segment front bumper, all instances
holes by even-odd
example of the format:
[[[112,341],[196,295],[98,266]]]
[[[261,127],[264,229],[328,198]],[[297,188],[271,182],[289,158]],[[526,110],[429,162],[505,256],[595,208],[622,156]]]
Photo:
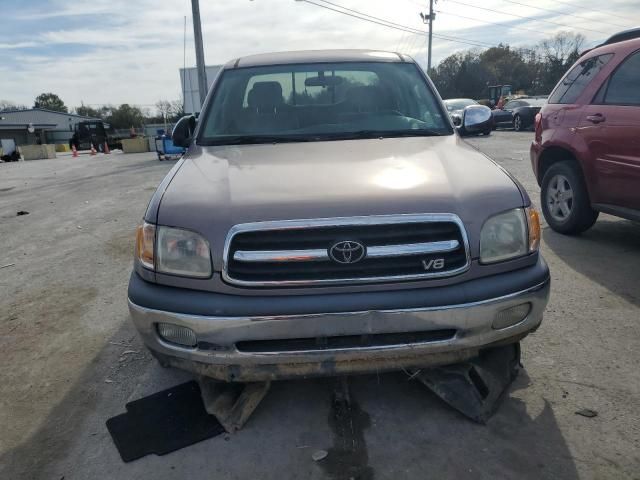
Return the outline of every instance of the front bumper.
[[[539,326],[547,303],[550,289],[549,271],[543,259],[539,257],[537,264],[520,270],[450,286],[394,292],[280,297],[243,297],[193,291],[151,284],[132,274],[129,290],[129,307],[133,321],[147,346],[163,363],[224,381],[259,381],[301,377],[376,372],[457,363],[473,357],[486,347],[518,341]],[[237,348],[240,342],[283,340],[279,345],[289,345],[286,340],[295,339],[318,338],[423,332],[432,330],[456,332],[449,338],[415,342],[411,341],[374,346],[322,347],[301,350],[284,347],[272,350],[248,351]],[[158,334],[157,323],[168,323],[187,327],[195,332],[198,342],[195,348],[182,347],[165,341]],[[523,303],[530,303],[529,313],[517,324],[496,331],[492,326],[498,312]],[[363,309],[367,298],[370,306]]]

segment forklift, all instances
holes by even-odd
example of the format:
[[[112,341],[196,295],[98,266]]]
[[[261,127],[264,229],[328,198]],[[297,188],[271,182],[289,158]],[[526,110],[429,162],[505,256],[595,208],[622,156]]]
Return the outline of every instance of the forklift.
[[[76,150],[90,150],[92,144],[97,151],[103,152],[105,143],[107,143],[110,150],[115,148],[122,149],[121,142],[114,136],[112,127],[108,124],[99,120],[77,122],[75,126],[73,137],[68,141],[71,149],[75,144]]]
[[[504,97],[505,100],[512,95],[512,85],[496,85],[492,86],[488,86],[488,98],[492,109],[496,107],[500,98]]]

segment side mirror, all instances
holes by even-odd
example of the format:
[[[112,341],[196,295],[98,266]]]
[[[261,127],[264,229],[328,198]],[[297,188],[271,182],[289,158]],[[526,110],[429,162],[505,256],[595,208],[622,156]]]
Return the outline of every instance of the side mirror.
[[[480,133],[486,131],[492,127],[492,116],[491,111],[488,107],[480,105],[471,105],[464,108],[462,116],[462,123],[458,130],[461,135],[471,135]]]
[[[193,134],[195,130],[196,122],[195,116],[189,115],[181,118],[175,125],[171,135],[173,144],[179,147],[188,148],[192,140]]]

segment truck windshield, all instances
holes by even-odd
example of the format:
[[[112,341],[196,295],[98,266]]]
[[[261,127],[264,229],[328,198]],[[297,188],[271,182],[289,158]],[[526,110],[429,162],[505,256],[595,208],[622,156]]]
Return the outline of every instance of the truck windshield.
[[[211,105],[206,107],[198,143],[204,145],[334,140],[338,139],[444,135],[453,133],[448,117],[444,114],[436,97],[414,63],[357,62],[340,63],[300,64],[233,69],[225,71],[217,84]]]

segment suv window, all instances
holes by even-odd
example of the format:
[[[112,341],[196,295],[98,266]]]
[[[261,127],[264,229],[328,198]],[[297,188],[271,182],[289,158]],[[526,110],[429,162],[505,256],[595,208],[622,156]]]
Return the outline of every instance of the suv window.
[[[589,58],[582,61],[571,70],[557,86],[549,98],[548,103],[553,104],[569,104],[574,103],[590,82],[610,60],[614,54],[605,54],[598,56]]]
[[[603,103],[607,104],[622,105],[640,105],[640,50],[627,58],[617,69],[610,78],[607,85]]]

